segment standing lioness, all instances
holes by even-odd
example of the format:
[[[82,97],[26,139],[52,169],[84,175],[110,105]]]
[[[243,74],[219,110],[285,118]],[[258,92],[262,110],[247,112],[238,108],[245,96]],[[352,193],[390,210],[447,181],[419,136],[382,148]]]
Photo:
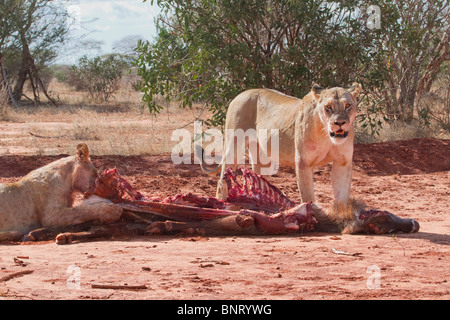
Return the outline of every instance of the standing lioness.
[[[79,192],[83,193],[93,190],[98,173],[90,161],[87,144],[81,143],[77,145],[76,155],[63,158],[31,172],[16,183],[0,184],[0,241],[11,237],[16,238],[18,234],[24,234],[34,229],[45,227],[67,226],[93,220],[113,221],[119,219],[123,209],[112,204],[107,200],[96,197],[87,201],[76,207],[72,207],[74,193]]]
[[[360,85],[355,83],[348,89],[337,87],[327,89],[314,85],[310,93],[302,99],[291,97],[271,89],[252,89],[239,94],[230,104],[226,117],[225,130],[234,129],[248,130],[253,128],[258,135],[261,129],[279,129],[279,164],[295,167],[302,202],[315,201],[313,185],[313,168],[331,162],[333,166],[331,177],[335,199],[343,205],[347,204],[350,192],[354,135],[353,123],[356,116],[356,99],[361,89]],[[227,195],[226,186],[223,180],[224,171],[226,166],[235,168],[237,159],[232,163],[224,163],[230,150],[225,141],[225,152],[221,165],[221,176],[218,184],[217,193],[217,198],[223,198]],[[266,144],[258,144],[258,154],[268,154],[266,148],[270,143],[270,137]],[[218,167],[208,169],[202,161],[202,170],[208,173],[218,172]],[[258,163],[252,163],[254,171],[259,173],[260,167]]]
[[[298,116],[295,123],[295,165],[298,185],[302,201],[315,201],[313,185],[313,168],[332,162],[331,181],[335,200],[343,206],[347,205],[350,195],[352,171],[352,162],[354,143],[354,132],[353,123],[356,117],[357,97],[361,90],[361,85],[356,83],[348,89],[336,88],[325,89],[315,85],[309,94],[303,98]]]

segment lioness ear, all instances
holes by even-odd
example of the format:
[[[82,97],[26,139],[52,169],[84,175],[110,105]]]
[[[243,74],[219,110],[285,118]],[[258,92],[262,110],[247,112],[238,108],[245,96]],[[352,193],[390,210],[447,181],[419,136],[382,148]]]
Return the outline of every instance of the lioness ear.
[[[351,84],[353,85],[347,90],[354,96],[352,97],[356,100],[359,94],[362,89],[362,88],[361,84],[355,82],[355,83]]]
[[[77,146],[77,155],[81,161],[82,160],[88,161],[89,159],[89,151],[88,146],[84,143],[79,143]]]
[[[320,86],[315,83],[314,83],[312,87],[311,91],[313,95],[316,100],[319,100],[320,96],[321,92],[322,93],[325,88],[324,88]]]

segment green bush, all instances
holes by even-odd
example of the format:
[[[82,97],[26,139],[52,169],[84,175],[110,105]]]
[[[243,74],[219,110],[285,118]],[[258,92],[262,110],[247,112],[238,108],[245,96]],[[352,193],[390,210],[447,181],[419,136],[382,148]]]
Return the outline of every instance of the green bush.
[[[136,50],[138,54],[136,62],[141,79],[140,88],[144,94],[143,98],[152,112],[159,112],[160,108],[155,101],[158,96],[177,101],[184,107],[200,102],[208,105],[213,114],[208,125],[219,126],[223,124],[229,102],[238,94],[247,89],[264,87],[278,90],[290,95],[302,97],[310,91],[313,81],[323,86],[349,86],[356,80],[366,87],[368,79],[363,73],[372,73],[373,42],[381,36],[379,30],[369,31],[362,13],[355,12],[354,1],[344,1],[339,4],[320,1],[229,0],[211,1],[186,1],[170,0],[157,2],[163,10],[157,22],[158,35],[153,42],[140,42]]]
[[[77,65],[71,67],[75,76],[78,89],[79,88],[85,88],[93,99],[104,101],[108,101],[114,93],[119,87],[119,83],[123,72],[129,65],[122,55],[113,54],[103,57],[98,56],[90,59],[86,56],[80,58]]]

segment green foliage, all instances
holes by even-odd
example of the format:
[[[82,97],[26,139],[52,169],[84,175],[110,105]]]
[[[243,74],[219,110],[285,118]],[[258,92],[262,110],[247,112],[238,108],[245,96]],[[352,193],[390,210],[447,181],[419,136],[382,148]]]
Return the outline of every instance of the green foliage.
[[[263,87],[277,89],[287,94],[302,97],[309,92],[313,81],[325,86],[347,86],[356,81],[362,84],[364,90],[375,93],[366,97],[367,114],[360,119],[375,134],[392,95],[396,92],[397,83],[387,82],[406,47],[417,46],[415,37],[423,34],[421,27],[402,20],[415,18],[404,16],[405,6],[401,1],[344,0],[340,1],[302,0],[157,0],[162,12],[157,21],[158,35],[153,42],[140,41],[136,50],[137,56],[135,64],[141,77],[139,88],[144,94],[143,98],[152,113],[158,113],[162,107],[157,104],[157,97],[162,96],[168,101],[178,101],[181,107],[190,107],[194,103],[203,103],[214,113],[208,124],[215,126],[223,125],[228,104],[236,95],[246,89]],[[370,29],[367,25],[368,16],[367,7],[374,4],[381,8],[381,29]],[[419,48],[411,48],[415,53]]]
[[[79,87],[85,88],[88,91],[92,98],[102,101],[108,101],[114,92],[119,88],[118,85],[124,70],[128,65],[125,59],[120,55],[112,54],[105,57],[100,57],[98,56],[91,59],[86,56],[82,56],[78,61],[78,65],[72,66],[72,70],[76,77]]]
[[[53,77],[56,78],[57,81],[61,83],[69,83],[69,80],[72,72],[72,68],[70,66],[66,65],[54,65],[50,67]]]
[[[369,95],[364,95],[360,100],[360,104],[364,104],[366,107],[364,111],[359,113],[358,117],[358,121],[361,125],[361,127],[367,131],[370,135],[374,137],[379,135],[382,128],[383,121],[389,121],[383,114],[382,105],[378,103],[378,101],[374,99]]]

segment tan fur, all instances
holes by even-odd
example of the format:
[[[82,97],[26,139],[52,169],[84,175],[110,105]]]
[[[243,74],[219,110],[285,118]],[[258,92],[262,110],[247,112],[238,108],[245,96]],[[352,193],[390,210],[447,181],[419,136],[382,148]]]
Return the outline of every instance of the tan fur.
[[[315,201],[313,186],[313,168],[317,166],[332,162],[333,166],[331,177],[335,198],[345,206],[349,198],[351,177],[354,134],[353,124],[356,114],[356,98],[362,88],[359,84],[354,84],[350,89],[338,88],[323,89],[315,85],[309,94],[302,99],[288,96],[274,90],[264,89],[252,89],[239,94],[230,104],[226,118],[225,129],[255,129],[258,134],[258,129],[279,129],[279,164],[295,167],[302,202]],[[217,190],[217,198],[225,198],[227,194],[223,178],[225,166],[236,168],[237,158],[234,164],[221,165],[221,175]],[[346,137],[331,137],[329,132],[337,132],[341,129],[347,133]],[[260,164],[252,163],[254,172],[260,173]],[[229,150],[225,143],[225,153],[224,160]],[[330,105],[330,112],[325,109],[326,105]],[[260,152],[267,154],[267,149]],[[258,145],[258,151],[262,146]],[[215,172],[211,169],[209,173]]]
[[[359,212],[366,209],[366,204],[360,200],[350,198],[345,206],[340,202],[336,201],[329,207],[327,211],[327,215],[330,219],[336,223],[339,223],[345,226],[343,233],[352,233],[354,227],[354,223],[357,219]]]
[[[107,200],[96,197],[89,199],[78,206],[72,207],[75,192],[83,193],[92,190],[98,173],[90,161],[87,144],[81,143],[77,146],[76,155],[63,158],[31,172],[16,183],[0,184],[0,240],[8,238],[8,233],[14,232],[23,234],[40,227],[49,227],[66,226],[93,220],[113,221],[118,219],[122,213],[122,209],[114,205]]]
[[[357,233],[363,229],[363,224],[360,223],[358,218],[361,211],[367,209],[365,203],[356,199],[351,198],[347,201],[347,205],[343,206],[340,202],[336,201],[331,204],[327,210],[322,209],[319,205],[313,204],[312,207],[315,217],[319,223],[314,230],[323,232],[344,233],[350,234]]]

